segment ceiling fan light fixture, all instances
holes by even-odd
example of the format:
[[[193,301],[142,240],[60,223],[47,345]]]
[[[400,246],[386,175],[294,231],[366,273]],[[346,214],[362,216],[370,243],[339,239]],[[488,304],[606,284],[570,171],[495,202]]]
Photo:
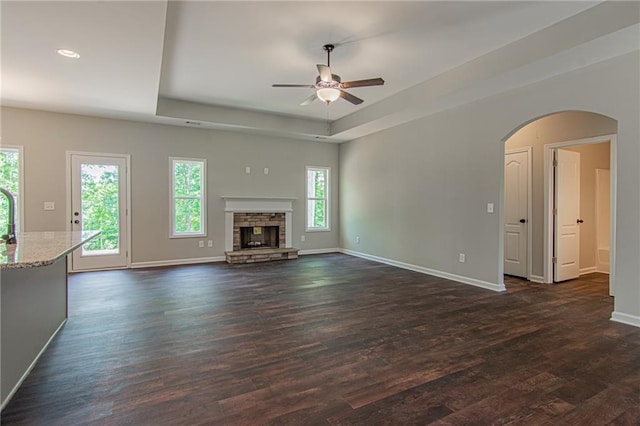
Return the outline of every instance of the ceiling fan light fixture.
[[[327,103],[330,103],[336,100],[340,97],[340,92],[339,90],[335,88],[328,87],[326,88],[321,88],[317,90],[316,94],[319,99]]]
[[[66,49],[57,49],[57,53],[61,55],[62,56],[69,58],[76,59],[80,58],[80,54],[72,50]]]

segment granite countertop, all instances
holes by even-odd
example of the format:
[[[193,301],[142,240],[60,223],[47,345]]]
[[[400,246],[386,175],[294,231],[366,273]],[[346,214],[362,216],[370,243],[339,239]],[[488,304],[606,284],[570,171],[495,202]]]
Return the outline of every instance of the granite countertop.
[[[62,258],[83,244],[100,234],[100,231],[90,231],[86,232],[76,231],[64,232],[66,231],[54,231],[52,232],[25,232],[17,234],[17,244],[6,245],[6,251],[0,252],[0,270],[39,267],[49,265]]]

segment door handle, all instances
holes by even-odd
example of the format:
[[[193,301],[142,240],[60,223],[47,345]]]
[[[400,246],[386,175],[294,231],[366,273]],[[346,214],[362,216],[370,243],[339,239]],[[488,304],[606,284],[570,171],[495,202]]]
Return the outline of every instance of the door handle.
[[[524,224],[525,222],[526,224],[526,219],[522,218],[524,219],[520,219],[519,222]]]
[[[577,223],[580,224],[584,222],[582,219],[577,219]]]
[[[74,224],[78,224],[81,222],[77,219],[73,221]]]

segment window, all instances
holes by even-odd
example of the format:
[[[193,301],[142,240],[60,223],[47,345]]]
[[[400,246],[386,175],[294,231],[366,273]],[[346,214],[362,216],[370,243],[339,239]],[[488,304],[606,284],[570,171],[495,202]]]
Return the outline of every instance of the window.
[[[23,152],[22,147],[14,147],[4,146],[0,148],[0,186],[14,195],[15,201],[15,218],[16,232],[22,231],[22,170]],[[0,195],[0,235],[6,234],[8,229],[9,219],[8,201],[6,197]]]
[[[206,160],[200,159],[171,158],[172,193],[171,202],[171,237],[206,236]]]
[[[307,167],[307,231],[322,230],[329,231],[329,188],[330,168],[326,167]]]

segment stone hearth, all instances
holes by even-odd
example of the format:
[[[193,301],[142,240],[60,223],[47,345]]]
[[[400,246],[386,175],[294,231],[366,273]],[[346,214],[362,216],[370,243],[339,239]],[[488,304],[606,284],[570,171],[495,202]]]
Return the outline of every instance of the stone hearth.
[[[298,259],[298,248],[282,248],[272,249],[268,248],[266,249],[247,249],[229,252],[225,252],[226,261],[233,264],[242,263],[253,263],[269,261]]]

